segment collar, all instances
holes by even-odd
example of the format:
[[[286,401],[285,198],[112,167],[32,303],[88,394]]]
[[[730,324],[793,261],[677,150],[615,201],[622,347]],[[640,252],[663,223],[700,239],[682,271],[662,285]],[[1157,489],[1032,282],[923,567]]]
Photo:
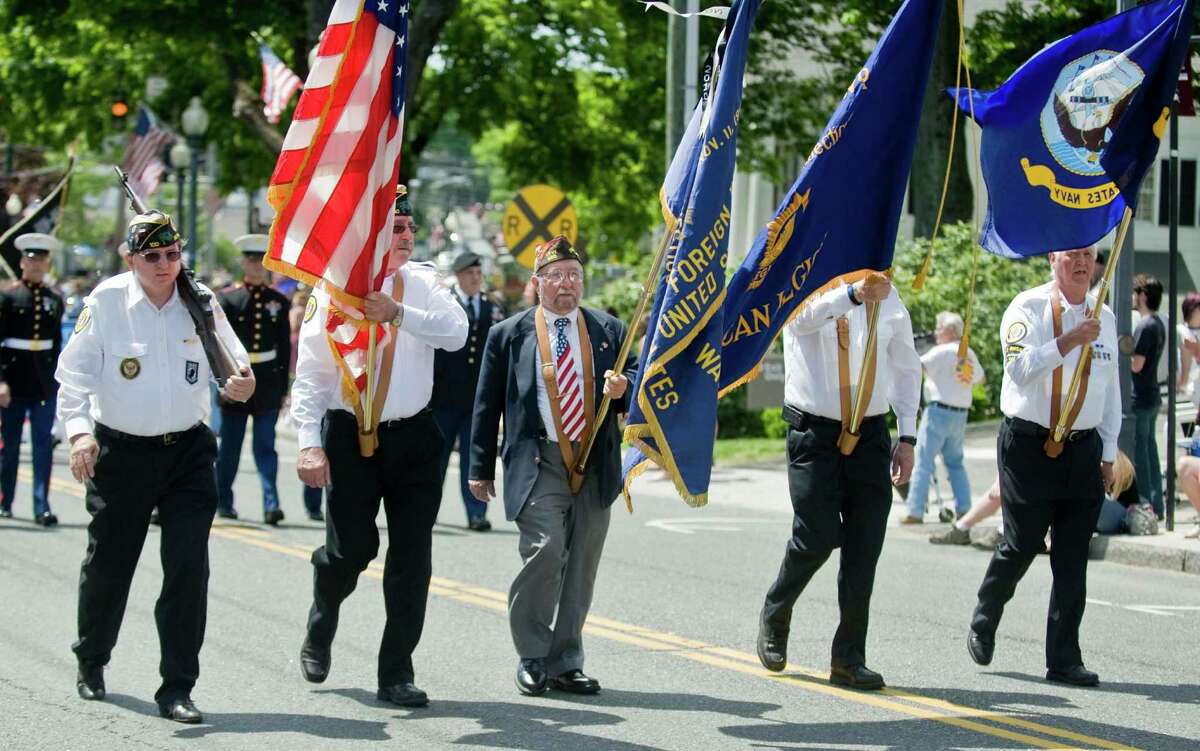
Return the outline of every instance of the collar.
[[[580,309],[578,307],[566,315],[561,315],[553,313],[543,306],[539,306],[546,320],[548,326],[553,327],[555,321],[560,318],[566,318],[570,320],[572,324],[577,324]]]
[[[130,283],[127,288],[127,309],[131,309],[136,306],[139,302],[145,301],[149,306],[154,307],[148,298],[139,280],[134,272],[130,271]],[[172,294],[162,309],[162,311],[174,304],[178,299],[178,288],[177,284],[172,289]]]
[[[1051,285],[1051,295],[1058,295],[1060,302],[1065,310],[1068,309],[1078,312],[1085,313],[1093,308],[1095,303],[1095,298],[1090,291],[1086,293],[1084,301],[1080,304],[1072,304],[1058,286],[1052,282]]]

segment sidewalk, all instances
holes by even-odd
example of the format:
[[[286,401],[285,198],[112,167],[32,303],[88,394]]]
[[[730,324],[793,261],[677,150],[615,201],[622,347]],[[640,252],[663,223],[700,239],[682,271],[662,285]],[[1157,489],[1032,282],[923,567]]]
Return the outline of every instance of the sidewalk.
[[[1167,533],[1165,521],[1159,523],[1160,534],[1149,536],[1115,535],[1096,535],[1091,542],[1089,558],[1135,566],[1200,574],[1200,539],[1185,539],[1184,534],[1192,530],[1200,520],[1195,510],[1177,486],[1178,504],[1175,508],[1174,530]],[[974,499],[987,491],[995,476],[995,444],[999,421],[970,424],[967,429],[964,452]],[[937,486],[931,489],[925,525],[899,525],[899,519],[907,513],[897,494],[889,524],[901,532],[925,537],[947,528],[947,524],[936,523],[940,495],[949,506],[953,505],[945,472],[939,461],[937,471]],[[979,529],[994,527],[999,520],[999,515],[979,524]],[[1160,453],[1165,452],[1165,440],[1160,433]],[[1165,415],[1160,418],[1160,430],[1165,431]]]

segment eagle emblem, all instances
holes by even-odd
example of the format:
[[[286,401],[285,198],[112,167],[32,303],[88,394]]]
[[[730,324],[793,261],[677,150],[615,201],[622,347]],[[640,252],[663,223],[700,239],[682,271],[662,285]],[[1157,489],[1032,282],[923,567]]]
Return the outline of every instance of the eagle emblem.
[[[1096,50],[1073,61],[1062,69],[1041,115],[1041,129],[1048,150],[1058,164],[1073,173],[1085,176],[1099,176],[1105,174],[1099,160],[1146,74],[1124,54],[1106,50]]]

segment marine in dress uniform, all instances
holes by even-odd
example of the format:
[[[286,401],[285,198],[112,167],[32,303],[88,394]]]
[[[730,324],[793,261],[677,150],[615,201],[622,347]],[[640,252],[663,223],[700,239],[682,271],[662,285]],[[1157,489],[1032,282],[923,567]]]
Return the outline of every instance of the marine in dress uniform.
[[[626,411],[625,392],[637,369],[636,358],[630,358],[622,375],[612,373],[627,328],[608,314],[579,306],[585,289],[581,257],[565,237],[559,236],[537,248],[534,269],[540,304],[493,326],[486,343],[473,416],[470,473],[472,494],[484,502],[493,497],[499,426],[503,416],[504,505],[507,518],[516,522],[523,564],[510,589],[508,601],[510,628],[519,661],[516,674],[517,689],[527,695],[540,695],[550,688],[575,693],[596,693],[601,683],[585,674],[582,629],[591,604],[596,576],[609,524],[611,506],[621,489],[619,413]],[[583,475],[573,470],[582,444],[591,430],[600,431]],[[602,425],[594,425],[595,409],[605,394],[616,400]]]
[[[27,233],[16,238],[15,245],[21,252],[21,278],[0,292],[0,436],[3,440],[3,450],[0,454],[0,517],[12,518],[12,505],[15,494],[23,426],[28,416],[30,426],[34,475],[33,490],[33,519],[37,524],[48,527],[56,525],[59,521],[51,511],[48,499],[53,447],[52,429],[58,385],[53,376],[62,345],[61,323],[64,311],[62,297],[42,283],[50,265],[50,252],[60,250],[61,244],[53,236],[39,233]]]
[[[767,594],[761,614],[757,650],[762,665],[772,671],[784,670],[793,607],[812,577],[837,547],[841,549],[837,591],[841,619],[832,643],[830,683],[867,691],[884,688],[882,675],[866,667],[866,643],[870,603],[877,561],[883,544],[894,485],[906,483],[912,468],[921,375],[920,361],[915,350],[909,313],[885,276],[873,274],[863,281],[837,286],[812,300],[784,330],[785,388],[784,416],[789,425],[787,437],[789,487],[794,513],[793,528],[778,575]],[[867,373],[867,402],[857,444],[848,455],[839,448],[839,437],[848,421],[867,350],[868,303],[880,305],[874,371]],[[900,437],[894,449],[885,420],[889,405],[896,415]]]
[[[275,448],[276,426],[288,387],[291,342],[288,315],[290,300],[269,286],[269,275],[261,263],[269,240],[268,235],[254,234],[239,237],[233,243],[242,253],[243,281],[228,288],[220,296],[220,303],[234,330],[247,350],[256,381],[255,395],[245,403],[221,401],[220,441],[217,465],[219,497],[218,515],[237,519],[233,490],[248,419],[253,418],[252,449],[262,489],[264,522],[273,526],[285,518],[280,506],[277,485],[278,455]],[[319,496],[316,507],[307,509],[310,518],[321,519]]]
[[[486,517],[487,505],[474,497],[467,486],[471,438],[470,428],[475,394],[480,372],[483,346],[493,324],[503,319],[503,312],[499,305],[482,292],[482,270],[480,256],[470,251],[459,254],[452,267],[457,279],[451,290],[456,300],[465,310],[469,324],[467,344],[461,349],[453,352],[440,350],[435,353],[434,385],[431,403],[435,418],[446,440],[442,453],[441,474],[444,482],[449,460],[456,438],[459,446],[460,490],[470,530],[485,532],[492,528]]]
[[[371,457],[361,455],[355,404],[345,402],[340,369],[334,360],[325,327],[331,298],[318,289],[309,300],[300,334],[290,410],[298,429],[298,475],[307,486],[326,487],[326,543],[313,553],[314,595],[300,656],[302,675],[310,682],[323,682],[328,674],[341,603],[355,588],[358,576],[378,554],[379,536],[376,521],[381,501],[387,518],[389,541],[383,579],[386,619],[378,657],[378,699],[403,706],[424,706],[429,697],[415,685],[412,655],[421,637],[431,574],[431,542],[441,496],[438,465],[444,442],[430,410],[435,349],[461,349],[467,337],[467,316],[429,264],[410,263],[414,226],[406,193],[397,198],[387,276],[381,291],[368,294],[364,311],[368,319],[388,323],[390,341],[377,349],[379,394],[375,397],[378,445]]]
[[[1079,644],[1079,630],[1085,607],[1088,548],[1112,473],[1121,421],[1116,324],[1112,311],[1105,305],[1098,320],[1087,317],[1097,298],[1088,292],[1095,255],[1094,247],[1049,254],[1054,281],[1020,293],[1010,304],[1002,320],[1000,335],[1005,359],[1001,396],[1002,422],[997,442],[1005,539],[997,547],[980,589],[968,636],[968,651],[977,664],[986,665],[992,661],[996,633],[1003,610],[1032,561],[1042,549],[1048,528],[1051,536],[1050,558],[1053,580],[1047,624],[1046,651],[1047,680],[1075,685],[1098,685],[1099,677],[1084,667]],[[1064,404],[1080,353],[1090,346],[1092,358],[1075,405]],[[1063,410],[1068,410],[1068,430],[1057,458],[1045,440]]]
[[[105,697],[104,669],[116,643],[137,562],[146,537],[151,511],[157,508],[161,524],[162,590],[154,611],[160,640],[162,683],[155,696],[161,716],[192,724],[203,720],[190,697],[199,673],[199,654],[205,631],[208,573],[208,535],[218,501],[215,477],[216,440],[208,426],[210,368],[194,323],[175,286],[181,270],[181,243],[168,215],[155,211],[135,216],[128,227],[129,271],[104,281],[89,295],[55,373],[60,385],[58,411],[71,445],[70,466],[75,479],[86,484],[86,507],[91,516],[79,587],[78,639],[72,647],[78,661],[77,691],[84,700]],[[241,402],[253,395],[254,381],[245,351],[219,307],[213,304],[217,336],[241,368],[242,375],[229,378],[223,392],[227,398]]]

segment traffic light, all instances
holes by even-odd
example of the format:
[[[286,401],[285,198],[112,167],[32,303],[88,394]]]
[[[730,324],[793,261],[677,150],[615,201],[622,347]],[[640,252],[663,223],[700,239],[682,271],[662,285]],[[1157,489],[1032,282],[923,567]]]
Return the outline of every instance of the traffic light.
[[[125,119],[129,112],[129,107],[124,92],[118,92],[114,97],[110,107],[110,111],[114,124],[121,126],[125,124]]]

